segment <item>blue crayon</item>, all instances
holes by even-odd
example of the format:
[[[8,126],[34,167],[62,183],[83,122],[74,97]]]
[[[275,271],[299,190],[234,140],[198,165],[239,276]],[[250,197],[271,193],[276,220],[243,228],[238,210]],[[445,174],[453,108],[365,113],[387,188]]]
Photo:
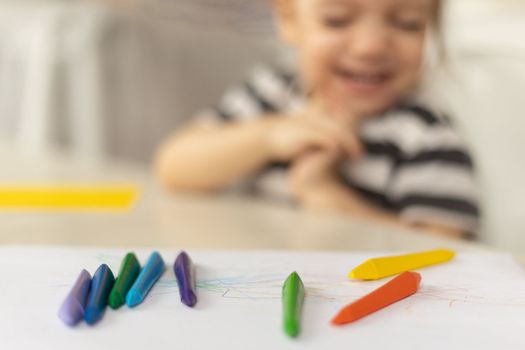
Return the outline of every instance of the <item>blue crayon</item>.
[[[178,283],[181,300],[181,302],[190,307],[192,307],[196,304],[197,300],[195,289],[195,282],[194,269],[193,264],[190,257],[183,250],[178,256],[175,261],[173,269]]]
[[[67,326],[74,326],[84,318],[86,303],[90,288],[91,282],[91,275],[86,270],[82,270],[70,292],[64,301],[59,311],[59,317]]]
[[[126,303],[129,307],[133,307],[143,302],[150,290],[163,273],[165,269],[165,264],[162,258],[158,252],[153,252],[146,263],[126,296]]]
[[[113,274],[109,267],[105,264],[102,264],[97,270],[94,275],[91,284],[91,289],[89,295],[84,318],[87,324],[93,325],[103,317],[107,303],[108,297],[114,283],[115,279]]]

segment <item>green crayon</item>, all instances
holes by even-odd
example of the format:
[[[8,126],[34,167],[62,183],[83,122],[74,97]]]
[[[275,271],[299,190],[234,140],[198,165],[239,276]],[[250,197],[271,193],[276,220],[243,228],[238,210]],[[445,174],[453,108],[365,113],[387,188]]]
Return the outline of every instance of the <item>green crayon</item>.
[[[108,298],[108,302],[109,306],[113,309],[117,309],[122,306],[125,302],[125,298],[127,293],[135,281],[140,271],[140,265],[134,253],[128,253],[125,257],[121,265],[118,276]]]
[[[305,293],[303,282],[297,272],[292,272],[288,277],[284,283],[282,291],[283,313],[283,326],[286,334],[291,337],[297,337],[300,331],[300,322]]]

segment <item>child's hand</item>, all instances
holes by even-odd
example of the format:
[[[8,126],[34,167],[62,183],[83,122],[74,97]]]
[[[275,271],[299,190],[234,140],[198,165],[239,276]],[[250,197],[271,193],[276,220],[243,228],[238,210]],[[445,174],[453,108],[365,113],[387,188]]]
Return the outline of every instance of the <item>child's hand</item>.
[[[338,182],[337,164],[341,161],[342,156],[339,152],[322,150],[320,151],[314,151],[304,154],[293,161],[289,171],[289,178],[292,192],[295,197],[299,199],[326,185]]]
[[[309,110],[299,115],[287,117],[280,117],[268,120],[267,139],[268,150],[272,160],[285,161],[293,160],[303,154],[308,152],[321,150],[332,153],[340,153],[348,158],[358,158],[361,153],[361,145],[353,129],[341,119],[328,116],[321,112]]]
[[[294,161],[289,173],[289,177],[292,193],[296,201],[305,209],[310,210],[324,212],[330,212],[351,213],[358,216],[366,216],[371,210],[369,205],[357,194],[342,183],[337,170],[338,165],[341,160],[341,154],[327,151],[318,151],[305,154]]]
[[[340,153],[347,158],[355,159],[361,156],[362,147],[356,132],[360,120],[353,115],[346,96],[339,91],[333,91],[333,89],[320,87],[311,93],[307,104],[302,112],[294,116],[287,116],[268,120],[267,137],[267,143],[269,147],[269,155],[272,160],[285,161],[292,160],[307,152],[321,150],[333,153]]]
[[[292,193],[295,199],[301,206],[307,209],[319,211],[329,211],[327,212],[341,211],[347,202],[341,200],[342,191],[339,190],[343,188],[337,172],[337,166],[341,160],[341,154],[336,152],[324,151],[316,151],[305,154],[294,161],[289,173],[289,177]]]

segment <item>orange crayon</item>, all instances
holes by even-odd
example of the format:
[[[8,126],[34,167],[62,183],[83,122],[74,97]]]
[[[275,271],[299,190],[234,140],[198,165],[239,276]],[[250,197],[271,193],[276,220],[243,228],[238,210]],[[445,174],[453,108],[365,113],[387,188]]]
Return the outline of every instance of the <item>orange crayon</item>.
[[[341,325],[355,321],[370,314],[407,297],[415,293],[419,286],[421,279],[421,274],[414,272],[404,272],[387,283],[345,307],[331,320],[332,325]]]

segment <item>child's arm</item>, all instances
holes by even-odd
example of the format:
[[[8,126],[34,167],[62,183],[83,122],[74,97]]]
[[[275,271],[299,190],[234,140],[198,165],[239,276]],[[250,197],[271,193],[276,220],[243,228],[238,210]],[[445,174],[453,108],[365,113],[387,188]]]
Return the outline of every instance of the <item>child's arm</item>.
[[[310,198],[304,198],[302,205],[307,209],[315,211],[324,210],[352,215],[356,217],[368,220],[372,222],[387,224],[402,228],[418,229],[422,231],[452,238],[460,238],[464,236],[465,232],[442,225],[432,224],[421,224],[413,225],[404,221],[394,214],[380,208],[370,205],[360,198],[358,194],[342,184],[337,182],[330,183],[317,189],[316,193],[310,194]]]
[[[264,126],[261,119],[250,123],[238,124],[222,124],[218,126],[206,127],[195,125],[191,125],[176,133],[159,148],[155,161],[155,170],[158,178],[165,188],[172,190],[190,190],[209,191],[219,189],[257,170],[270,160],[269,151],[266,146]]]
[[[437,224],[424,224],[412,225],[404,221],[394,214],[370,204],[364,200],[350,188],[341,182],[335,166],[340,158],[337,153],[323,152],[314,152],[305,155],[296,161],[291,171],[291,178],[292,188],[296,199],[303,208],[314,211],[347,214],[374,222],[387,224],[403,228],[416,228],[429,233],[455,238],[461,238],[465,234],[460,230]]]
[[[250,122],[228,123],[220,123],[212,127],[197,125],[190,126],[176,134],[161,147],[157,154],[155,164],[157,176],[163,185],[171,190],[211,191],[223,188],[253,173],[272,161],[288,161],[307,150],[312,149],[341,150],[349,154],[355,153],[356,140],[339,126],[337,121],[323,120],[298,116],[265,116]]]

